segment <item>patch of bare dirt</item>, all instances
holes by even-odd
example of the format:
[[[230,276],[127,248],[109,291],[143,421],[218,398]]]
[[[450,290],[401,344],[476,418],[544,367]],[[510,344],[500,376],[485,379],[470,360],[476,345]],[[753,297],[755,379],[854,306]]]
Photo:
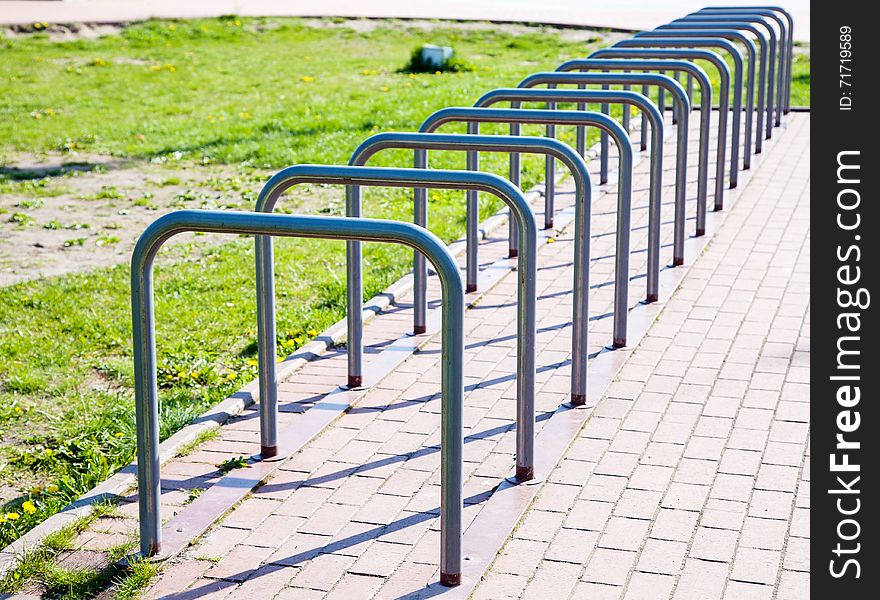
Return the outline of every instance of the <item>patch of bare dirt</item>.
[[[270,174],[228,166],[174,166],[137,161],[119,161],[97,156],[79,156],[74,159],[21,157],[0,167],[0,171],[6,180],[4,192],[0,194],[0,287],[38,278],[83,271],[128,261],[137,237],[148,225],[162,214],[179,209],[253,210],[259,190]],[[312,212],[332,204],[339,206],[338,190],[314,186],[300,189],[285,204],[285,208],[298,212]],[[224,241],[221,236],[181,235],[172,240],[173,245],[189,244],[198,249]]]

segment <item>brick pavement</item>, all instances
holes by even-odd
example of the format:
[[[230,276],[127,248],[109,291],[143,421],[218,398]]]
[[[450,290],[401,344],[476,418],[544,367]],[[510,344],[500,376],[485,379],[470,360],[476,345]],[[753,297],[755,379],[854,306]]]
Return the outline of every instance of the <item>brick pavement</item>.
[[[563,460],[551,474],[537,500],[474,594],[473,599],[544,598],[724,600],[801,599],[808,597],[809,569],[809,189],[809,118],[794,119],[781,145],[770,150],[744,195],[628,361]]]
[[[281,470],[166,569],[147,597],[241,597],[343,598],[396,597],[417,591],[434,578],[439,549],[437,528],[439,416],[439,340],[432,340],[316,439],[282,465]],[[590,576],[549,546],[613,524],[609,537],[630,539],[634,550],[606,549],[631,554],[642,547],[642,539],[627,526],[647,527],[653,498],[661,491],[635,487],[615,504],[608,499],[577,498],[588,477],[605,477],[609,486],[636,474],[647,481],[654,473],[641,468],[639,453],[650,448],[649,466],[671,470],[678,464],[673,441],[658,438],[641,448],[646,432],[621,428],[620,418],[603,415],[607,405],[618,406],[627,393],[658,405],[679,384],[697,402],[699,389],[712,379],[712,363],[696,359],[681,373],[653,372],[641,354],[661,352],[660,335],[647,339],[627,363],[626,371],[657,378],[644,391],[628,382],[615,382],[585,430],[610,437],[620,428],[621,441],[600,457],[589,459],[599,451],[593,437],[579,437],[561,466],[551,474],[537,504],[475,594],[495,598],[495,589],[563,584],[557,569],[588,581]],[[512,469],[514,396],[514,277],[506,276],[467,315],[465,487],[465,526],[479,513],[492,491]],[[540,252],[538,323],[538,429],[565,396],[568,386],[567,361],[570,344],[571,237],[562,232]],[[163,468],[165,516],[185,509],[193,489],[209,485],[217,479],[216,465],[230,455],[251,453],[259,432],[254,410],[221,429],[220,436]],[[594,198],[591,351],[599,352],[610,339],[615,199],[613,187]],[[304,368],[282,387],[282,427],[294,425],[311,404],[344,376],[344,353],[332,353]],[[646,163],[638,167],[634,221],[630,305],[636,306],[644,291],[645,195]],[[408,329],[410,315],[405,300],[366,326],[366,341],[377,348]],[[623,572],[620,556],[572,542],[578,546],[576,564],[590,558],[586,571],[605,572],[603,560]],[[765,156],[785,155],[785,147],[806,148],[805,142],[793,133],[806,131],[807,117],[793,118],[792,127]],[[721,298],[721,285],[741,285],[723,267],[708,286],[707,301]],[[650,556],[666,554],[661,546],[651,550],[630,587],[657,575]],[[481,246],[481,262],[503,256],[507,241],[497,238]],[[693,359],[697,342],[706,331],[688,323],[681,334]],[[693,452],[716,452],[721,426],[713,423],[700,447]],[[671,259],[671,205],[664,209],[664,265]],[[754,458],[736,446],[723,463],[735,466]],[[683,481],[668,491],[686,505],[692,484]],[[676,325],[669,306],[651,332]],[[705,279],[704,257],[685,281]],[[720,387],[734,389],[746,374],[736,369],[722,373],[740,375]],[[767,157],[757,167],[768,178],[776,165]],[[744,570],[762,555],[743,552]],[[687,287],[674,300],[691,304],[698,296],[688,296]],[[561,189],[557,207],[571,201],[571,192]],[[728,315],[719,326],[728,331],[738,324]],[[665,187],[665,198],[671,198],[671,173]],[[659,425],[673,437],[677,428]],[[765,469],[764,479],[779,476]]]

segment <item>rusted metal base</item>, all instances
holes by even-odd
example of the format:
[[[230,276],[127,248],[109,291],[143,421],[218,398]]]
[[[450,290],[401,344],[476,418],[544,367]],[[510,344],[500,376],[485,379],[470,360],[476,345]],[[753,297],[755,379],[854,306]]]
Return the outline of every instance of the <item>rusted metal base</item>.
[[[581,408],[586,406],[587,399],[585,394],[572,394],[569,401],[561,403],[561,407],[568,409],[576,409]]]
[[[509,249],[508,258],[514,258],[518,256],[518,249]]]
[[[476,283],[468,283],[466,286],[466,293],[470,293],[475,292],[479,289]]]
[[[552,220],[548,222],[545,221],[544,225],[544,229],[546,230],[553,229],[553,222]]]
[[[534,479],[534,466],[524,467],[517,466],[516,471],[515,478],[517,482],[525,482]]]
[[[645,303],[650,303],[657,302],[659,298],[659,294],[648,294],[645,299]]]
[[[701,228],[699,229],[697,229],[695,235],[697,236],[695,237],[700,237],[704,235],[705,235],[705,229]]]
[[[420,335],[425,333],[427,329],[425,325],[419,325],[413,327],[413,334],[416,335]]]
[[[441,585],[448,587],[453,587],[461,585],[461,573],[445,573],[441,572],[440,577],[440,581]]]
[[[278,449],[277,445],[269,447],[265,446],[261,446],[260,457],[264,459],[269,458],[275,457],[278,453]]]
[[[626,347],[626,339],[615,339],[609,347],[611,349],[617,349],[621,348]]]
[[[347,385],[348,389],[353,389],[361,387],[363,383],[363,375],[358,375],[356,376],[348,376],[348,383]]]
[[[673,266],[680,266],[684,265],[684,258],[682,257],[675,257],[672,262]]]

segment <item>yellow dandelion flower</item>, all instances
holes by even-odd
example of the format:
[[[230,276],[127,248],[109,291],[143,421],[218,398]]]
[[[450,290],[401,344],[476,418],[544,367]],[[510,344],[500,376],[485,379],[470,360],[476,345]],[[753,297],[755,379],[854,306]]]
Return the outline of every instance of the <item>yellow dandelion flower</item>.
[[[300,78],[300,80],[307,83],[312,82],[315,80],[315,77],[305,75]]]
[[[24,513],[28,514],[32,514],[37,512],[37,507],[32,501],[28,500],[22,504],[22,509]]]
[[[177,30],[176,29],[176,25],[173,23],[172,23],[168,25],[168,29],[171,31]]]
[[[318,332],[314,329],[310,329],[305,333],[310,336],[316,336]]]
[[[7,512],[5,516],[7,520],[14,521],[19,519],[20,518],[20,514],[16,512]]]
[[[55,453],[55,451],[50,448],[46,448],[45,450],[44,448],[44,454],[48,457],[50,457],[54,455]]]
[[[56,493],[59,491],[59,487],[55,484],[49,484],[46,489],[49,493]]]
[[[255,359],[250,359],[246,362],[250,366],[256,366],[258,365],[258,361]]]
[[[124,433],[122,432],[118,432],[114,434],[114,437],[119,438],[123,437],[124,435]]]

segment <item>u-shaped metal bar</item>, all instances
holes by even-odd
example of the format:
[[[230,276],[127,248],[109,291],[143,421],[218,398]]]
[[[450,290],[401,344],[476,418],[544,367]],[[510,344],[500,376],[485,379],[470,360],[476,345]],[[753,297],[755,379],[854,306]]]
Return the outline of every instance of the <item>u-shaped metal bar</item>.
[[[745,102],[746,106],[744,127],[747,132],[751,131],[753,123],[754,101],[754,69],[749,69],[744,90],[743,87],[743,78],[746,73],[743,56],[735,44],[720,35],[712,36],[688,31],[686,36],[682,31],[668,30],[655,30],[641,34],[637,34],[632,41],[644,42],[645,47],[719,48],[728,52],[734,60],[734,115],[732,132],[739,144],[740,126],[740,121],[742,109],[742,97],[745,96]],[[743,152],[743,168],[750,168],[750,143],[748,143],[749,152]],[[738,175],[731,175],[730,189],[735,188],[738,183]],[[630,47],[637,47],[629,40],[624,40],[621,46]],[[736,112],[738,105],[740,112]],[[754,49],[754,43],[750,48]]]
[[[227,211],[188,210],[169,213],[154,221],[138,239],[131,260],[131,294],[137,439],[137,463],[141,554],[146,557],[160,553],[162,544],[158,393],[153,286],[153,263],[159,248],[170,238],[183,232],[202,232],[257,235],[259,239],[274,236],[348,240],[353,239],[406,244],[425,254],[437,270],[442,286],[441,433],[441,491],[440,514],[441,528],[440,575],[443,585],[459,585],[461,577],[462,555],[461,549],[463,496],[462,488],[463,460],[464,334],[464,290],[456,262],[442,241],[428,231],[411,224],[389,221],[317,216],[293,216]],[[274,376],[274,336],[270,348],[261,348],[261,375]],[[304,179],[313,180],[316,174],[328,172],[332,167],[300,169]],[[265,311],[268,307],[258,295],[258,303]],[[272,368],[264,369],[266,359]],[[484,185],[496,183],[485,180]]]
[[[434,132],[445,123],[460,122],[472,124],[468,131],[472,134],[478,133],[477,124],[482,123],[581,125],[595,126],[610,133],[619,149],[620,173],[620,182],[618,186],[618,204],[615,264],[615,290],[612,345],[616,347],[626,346],[627,319],[628,314],[629,264],[633,155],[627,134],[617,122],[608,116],[598,113],[574,111],[482,108],[472,107],[452,107],[436,111],[423,122],[420,132]],[[510,177],[519,176],[518,162],[511,161]],[[511,242],[517,238],[518,230],[513,224],[509,230]],[[515,251],[509,246],[510,256]]]
[[[386,149],[414,149],[414,168],[427,168],[427,152],[434,150],[468,151],[469,155],[468,170],[479,170],[478,160],[470,160],[470,155],[478,156],[478,152],[507,152],[539,153],[559,158],[571,171],[575,184],[575,235],[573,288],[571,401],[574,405],[586,402],[588,343],[591,188],[590,176],[585,162],[570,146],[558,140],[540,137],[439,134],[435,133],[377,133],[359,145],[352,155],[350,165],[362,166],[375,154]],[[348,284],[348,333],[349,385],[360,385],[362,369],[362,275],[360,243],[348,242],[347,272]],[[416,304],[422,314],[426,314],[427,274],[424,256],[415,252],[414,276]],[[476,262],[477,230],[469,221],[467,235],[468,254],[466,291],[476,290],[477,266]],[[426,227],[427,208],[427,198],[423,187],[414,190],[416,225]],[[349,186],[347,200],[347,215],[360,216],[361,194],[359,186]],[[517,467],[530,468],[530,462],[517,460]],[[521,479],[531,478],[531,473],[522,472],[516,476]],[[527,430],[528,425],[518,423],[518,427]]]
[[[718,69],[720,81],[720,93],[718,123],[718,140],[725,140],[727,136],[727,127],[729,103],[729,89],[730,73],[729,68],[721,56],[711,50],[655,48],[619,48],[613,47],[598,50],[592,54],[591,58],[621,59],[704,60],[710,62]],[[719,142],[716,149],[716,177],[714,195],[714,203],[717,208],[720,201],[723,206],[724,188],[723,165],[725,164],[726,150],[724,143]],[[731,155],[729,171],[732,180],[738,165],[738,145],[731,135]],[[702,235],[705,229],[705,221],[698,216],[698,235]],[[644,136],[645,124],[643,120],[642,129]],[[701,204],[705,206],[705,201]]]
[[[708,48],[719,47],[728,51],[733,58],[733,98],[731,105],[733,116],[733,124],[730,133],[738,146],[740,138],[740,126],[742,115],[743,79],[743,56],[737,47],[728,40],[721,38],[707,39],[690,39],[678,38],[674,39],[652,38],[637,38],[617,41],[610,47],[615,48]],[[735,168],[730,171],[730,189],[735,188],[739,183],[739,161]],[[661,89],[660,104],[663,101]]]
[[[295,165],[276,173],[262,189],[257,201],[257,212],[271,212],[283,192],[292,186],[305,183],[357,186],[450,189],[483,191],[496,195],[510,207],[512,217],[525,232],[520,241],[518,267],[519,284],[517,332],[517,419],[518,461],[523,460],[522,470],[517,466],[517,472],[533,469],[534,459],[533,441],[534,421],[536,306],[536,258],[537,228],[534,215],[526,198],[516,186],[493,174],[469,171],[460,171],[348,166]],[[270,455],[277,444],[275,417],[277,410],[277,389],[274,376],[274,350],[275,330],[273,248],[271,237],[257,236],[256,241],[258,312],[265,315],[258,329],[258,343],[268,358],[260,361],[260,396],[263,455]]]
[[[685,92],[680,84],[670,77],[654,73],[611,73],[561,72],[536,72],[518,83],[518,88],[531,88],[541,85],[555,86],[560,85],[577,85],[580,93],[586,92],[584,86],[592,84],[630,84],[655,85],[670,92],[677,111],[684,116],[677,124],[674,234],[673,253],[673,265],[684,265],[685,216],[687,179],[687,146],[688,116],[691,109]],[[579,127],[578,136],[579,153],[585,153],[585,136],[581,135],[583,128]]]
[[[768,47],[767,104],[766,133],[765,138],[769,140],[772,136],[774,110],[778,115],[781,110],[783,93],[782,74],[785,68],[784,63],[785,57],[784,44],[780,44],[776,30],[768,21],[768,17],[743,14],[732,15],[693,13],[674,22],[701,23],[715,23],[736,27],[740,23],[763,27],[767,31]],[[760,153],[762,149],[762,136],[758,135],[755,141],[755,154]],[[779,58],[779,69],[777,73],[777,54]],[[779,33],[783,33],[782,28]]]
[[[656,132],[659,125],[662,139],[662,116],[656,106],[645,96],[636,92],[626,91],[621,92],[608,90],[595,91],[579,90],[565,90],[558,94],[552,89],[501,88],[488,92],[475,102],[476,107],[488,107],[502,101],[510,101],[512,108],[520,108],[520,103],[546,101],[547,109],[556,110],[556,102],[577,102],[579,107],[591,103],[619,103],[625,106],[636,106],[646,113],[651,113],[644,121],[653,123],[652,132]],[[554,156],[547,155],[545,165],[545,229],[550,229],[553,225],[555,187],[555,176]],[[659,187],[655,190],[654,164],[652,161],[650,184],[651,189],[650,198],[656,198],[659,207]],[[546,127],[546,136],[554,139],[556,126],[549,123]],[[651,289],[651,276],[649,271],[649,289]],[[659,117],[659,122],[654,120],[654,116]],[[650,290],[647,297],[652,296]],[[655,145],[658,141],[654,137]],[[554,87],[551,83],[550,88]]]
[[[760,51],[757,58],[757,118],[755,124],[755,138],[756,142],[755,153],[760,151],[759,147],[764,129],[764,120],[765,114],[768,120],[772,120],[773,110],[772,77],[768,77],[767,64],[773,65],[773,60],[768,61],[769,49],[773,47],[765,36],[757,27],[750,23],[737,21],[723,22],[692,22],[684,20],[677,20],[662,26],[657,30],[681,30],[686,36],[689,31],[699,29],[726,31],[730,30],[745,31],[753,35],[760,46]],[[751,151],[751,129],[746,129],[747,138],[744,143],[744,160],[748,165],[746,169],[750,167],[750,161],[746,159]],[[755,62],[749,64],[751,77],[751,69],[755,69]],[[728,39],[733,39],[732,35],[722,34]],[[741,37],[735,40],[742,42]],[[771,58],[775,58],[775,51]]]
[[[792,15],[782,8],[777,6],[713,6],[701,9],[698,13],[703,14],[729,14],[733,15],[750,14],[768,17],[776,22],[780,29],[780,55],[786,55],[784,59],[780,57],[780,68],[778,77],[779,89],[783,100],[780,104],[784,114],[790,113],[790,94],[793,71],[793,50],[794,46],[793,33],[794,21]],[[781,117],[777,112],[776,126],[781,125]]]
[[[539,89],[522,87],[496,89],[486,93],[475,102],[476,107],[489,107],[500,102],[510,102],[512,106],[524,102],[547,102],[549,110],[554,110],[556,102],[596,103],[607,102],[635,106],[641,110],[646,122],[651,122],[651,157],[649,181],[649,217],[646,302],[657,301],[659,293],[660,234],[662,199],[663,119],[656,106],[645,95],[629,91],[616,91]],[[555,172],[555,156],[547,153],[545,171],[547,179],[545,195],[545,214],[554,212],[554,188],[550,183]],[[555,134],[555,124],[546,125],[548,138]],[[575,235],[580,236],[576,228]]]

